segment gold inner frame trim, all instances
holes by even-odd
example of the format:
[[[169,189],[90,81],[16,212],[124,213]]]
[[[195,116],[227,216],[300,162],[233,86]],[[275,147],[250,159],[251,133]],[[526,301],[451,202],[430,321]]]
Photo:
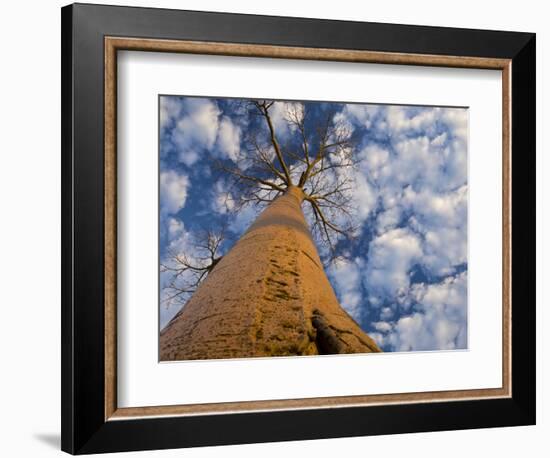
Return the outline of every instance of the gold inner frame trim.
[[[379,52],[370,51],[206,42],[114,37],[104,37],[104,133],[104,164],[105,268],[105,355],[104,408],[106,421],[136,419],[146,417],[239,413],[263,411],[329,408],[391,404],[470,400],[511,397],[511,229],[511,60],[488,58]],[[272,58],[367,63],[472,68],[501,70],[502,75],[502,261],[503,286],[502,291],[502,387],[499,388],[330,397],[256,401],[119,408],[117,404],[117,317],[116,308],[117,186],[117,119],[117,54],[119,50]]]

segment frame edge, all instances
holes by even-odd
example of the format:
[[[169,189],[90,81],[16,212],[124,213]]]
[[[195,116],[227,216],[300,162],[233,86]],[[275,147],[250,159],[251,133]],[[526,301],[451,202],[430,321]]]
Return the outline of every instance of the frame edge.
[[[62,9],[62,253],[62,450],[71,453],[87,453],[158,448],[158,440],[163,441],[161,448],[286,440],[309,439],[328,437],[345,437],[368,434],[390,434],[379,427],[372,431],[364,424],[363,429],[343,432],[340,426],[336,432],[313,435],[309,430],[298,438],[283,425],[269,435],[256,433],[253,439],[237,432],[236,437],[229,436],[227,431],[214,441],[206,442],[203,432],[196,437],[189,431],[178,440],[174,438],[176,418],[142,420],[130,427],[127,421],[108,422],[96,425],[95,410],[85,425],[75,424],[77,411],[89,404],[81,399],[84,393],[76,393],[74,381],[83,374],[75,371],[75,342],[82,342],[84,335],[75,336],[74,265],[74,215],[73,202],[78,200],[75,195],[73,141],[76,136],[73,105],[75,84],[74,56],[75,44],[74,7],[70,5]],[[513,367],[526,383],[519,384],[514,379],[512,400],[489,401],[496,411],[514,416],[499,421],[491,426],[524,425],[535,423],[535,317],[524,312],[520,323],[512,321],[513,332],[528,338],[512,352]],[[531,126],[513,124],[513,163],[526,162],[520,168],[521,182],[515,173],[511,180],[529,188],[527,195],[534,198],[534,153],[534,132],[535,96],[533,88],[518,109],[513,91],[513,120],[521,120],[521,115],[530,114]],[[534,303],[534,280],[526,277],[534,272],[535,241],[525,240],[534,234],[534,203],[529,202],[528,208],[522,209],[526,195],[512,199],[527,221],[527,233],[515,230],[511,237],[519,242],[514,246],[526,249],[517,262],[512,261],[516,266],[514,278],[520,278],[521,290],[520,303]],[[514,58],[512,86],[519,89],[534,82],[534,34],[525,42],[527,34],[518,34],[516,45],[522,40],[521,49]],[[431,430],[462,429],[481,426],[462,426],[455,424],[458,420],[445,419],[442,425]],[[406,426],[399,423],[393,432],[412,432],[427,431],[428,425]],[[365,408],[331,409],[346,418],[344,412],[359,419]],[[241,414],[244,422],[253,425],[256,419],[265,418],[265,414]],[[204,424],[208,421],[217,422],[209,416],[186,422],[187,426]],[[528,154],[519,152],[520,138],[530,142]],[[431,412],[442,412],[446,403],[436,403]],[[317,414],[297,415],[301,418],[320,418],[324,409]],[[156,442],[149,434],[138,438],[140,431],[158,434]],[[76,10],[84,14],[90,5],[77,5]],[[464,412],[471,403],[465,400],[457,410]],[[101,31],[94,29],[98,17],[94,17],[91,26],[96,37]],[[284,418],[284,414],[268,413],[275,418]],[[170,424],[173,428],[171,432],[162,431]],[[90,12],[97,13],[96,8],[102,5],[94,5]],[[511,292],[518,304],[518,293]],[[523,224],[520,217],[511,218]],[[100,10],[107,14],[110,7]],[[388,406],[387,412],[397,410]],[[480,424],[485,416],[475,421]],[[99,396],[94,391],[92,398]],[[366,407],[378,411],[377,407]],[[132,444],[131,435],[136,440]],[[526,271],[520,272],[525,265]]]
[[[73,284],[72,280],[73,276],[73,233],[72,229],[73,219],[73,152],[72,148],[73,136],[73,71],[73,5],[61,7],[61,181],[61,212],[62,216],[61,229],[61,367],[61,450],[70,453],[75,453],[74,434],[74,411],[73,348]]]

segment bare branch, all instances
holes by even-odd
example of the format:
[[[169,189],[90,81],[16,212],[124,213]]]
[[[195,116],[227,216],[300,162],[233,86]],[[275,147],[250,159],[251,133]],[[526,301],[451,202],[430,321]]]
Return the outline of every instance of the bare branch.
[[[189,252],[183,253],[170,252],[168,257],[160,266],[161,272],[168,274],[168,282],[163,288],[163,294],[161,302],[167,307],[174,305],[184,305],[197,288],[204,280],[221,259],[220,250],[221,245],[225,239],[226,230],[223,226],[219,231],[207,230],[200,231],[194,238],[190,245]]]
[[[277,158],[282,169],[284,173],[285,179],[285,183],[288,187],[292,185],[290,174],[288,167],[285,161],[279,144],[277,140],[272,121],[269,113],[269,109],[273,104],[273,102],[268,102],[264,101],[262,102],[255,102],[258,108],[264,117],[266,121],[269,131],[270,135],[270,139],[275,151]]]
[[[244,180],[251,183],[262,184],[280,192],[284,192],[285,188],[282,187],[271,181],[248,175],[243,173],[238,169],[234,168],[230,168],[220,163],[219,167],[223,170],[235,176],[239,180]]]
[[[354,185],[358,160],[355,150],[351,127],[333,110],[327,110],[320,116],[317,110],[309,111],[306,103],[285,103],[283,118],[289,128],[283,145],[279,142],[282,133],[277,131],[279,123],[274,120],[275,103],[284,103],[267,100],[248,101],[247,115],[248,119],[243,149],[237,161],[220,163],[220,169],[232,178],[231,182],[234,210],[250,204],[264,206],[280,195],[294,183],[304,191],[311,218],[312,232],[317,240],[334,251],[339,241],[350,234],[356,210],[354,203]]]

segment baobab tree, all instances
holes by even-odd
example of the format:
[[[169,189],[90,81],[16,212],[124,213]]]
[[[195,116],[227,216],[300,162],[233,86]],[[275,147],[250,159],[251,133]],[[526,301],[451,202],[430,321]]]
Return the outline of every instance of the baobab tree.
[[[217,166],[231,182],[234,201],[242,205],[256,204],[265,206],[262,212],[230,251],[220,259],[212,256],[212,268],[201,274],[191,297],[182,309],[160,333],[161,360],[203,359],[236,357],[379,352],[378,346],[341,307],[326,275],[316,244],[321,248],[325,260],[329,261],[338,255],[338,242],[353,235],[353,192],[355,159],[352,129],[334,113],[325,113],[321,122],[312,119],[302,103],[285,103],[284,121],[289,133],[282,142],[273,118],[274,100],[244,102],[239,108],[249,121],[243,149],[234,162],[220,161]],[[187,272],[196,268],[184,258],[179,267]],[[308,225],[303,208],[310,214]]]

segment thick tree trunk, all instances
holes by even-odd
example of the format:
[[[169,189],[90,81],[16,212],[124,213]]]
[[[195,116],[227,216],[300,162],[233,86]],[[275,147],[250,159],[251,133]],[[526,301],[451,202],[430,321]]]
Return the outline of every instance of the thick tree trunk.
[[[378,346],[341,307],[324,271],[301,208],[303,193],[300,188],[292,187],[268,206],[231,250],[219,262],[176,317],[163,330],[160,337],[160,360],[208,359],[263,356],[380,352]]]

